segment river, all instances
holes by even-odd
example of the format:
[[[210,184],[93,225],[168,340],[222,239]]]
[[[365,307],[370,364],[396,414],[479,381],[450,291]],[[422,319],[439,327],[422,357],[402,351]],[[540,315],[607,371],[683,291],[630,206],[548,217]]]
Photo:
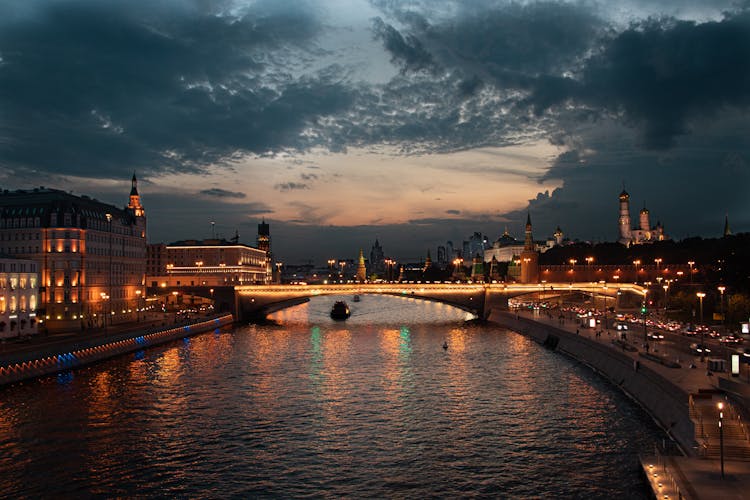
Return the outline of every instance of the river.
[[[346,322],[334,322],[327,316],[335,297],[323,297],[272,315],[277,324],[240,326],[179,341],[60,375],[0,388],[0,497],[181,497],[185,498],[354,497],[403,498],[428,497],[648,498],[649,491],[639,473],[638,453],[649,453],[664,435],[638,406],[588,369],[519,335],[496,326],[464,323],[467,313],[442,304],[405,298],[364,295],[357,304],[347,297],[353,315]]]

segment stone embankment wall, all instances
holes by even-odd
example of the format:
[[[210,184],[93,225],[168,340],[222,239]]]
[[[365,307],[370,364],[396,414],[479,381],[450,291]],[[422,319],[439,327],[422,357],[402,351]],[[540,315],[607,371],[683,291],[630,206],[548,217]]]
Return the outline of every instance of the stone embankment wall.
[[[4,356],[5,360],[0,360],[0,385],[16,382],[26,379],[47,375],[72,369],[113,357],[200,333],[211,331],[233,322],[233,315],[224,315],[204,321],[150,332],[133,332],[116,336],[77,342],[62,346],[51,346],[32,352],[17,355],[15,360],[9,361],[12,356]]]
[[[605,377],[640,404],[677,443],[687,456],[697,456],[694,425],[689,416],[689,396],[687,392],[639,362],[613,345],[606,345],[553,326],[536,322],[508,312],[494,310],[490,315],[489,320],[529,337],[543,345],[569,356],[587,365]]]

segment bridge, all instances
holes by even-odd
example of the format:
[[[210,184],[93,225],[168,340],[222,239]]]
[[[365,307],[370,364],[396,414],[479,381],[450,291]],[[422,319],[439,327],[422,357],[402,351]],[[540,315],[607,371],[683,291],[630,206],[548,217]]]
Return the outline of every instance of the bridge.
[[[485,319],[493,308],[508,309],[508,299],[516,297],[529,296],[539,300],[547,300],[577,292],[591,296],[610,297],[616,305],[629,296],[628,304],[639,304],[647,294],[646,288],[636,284],[599,282],[571,283],[546,283],[534,284],[500,283],[485,284],[477,283],[371,283],[284,285],[259,285],[234,287],[236,317],[242,321],[250,321],[262,319],[268,314],[306,301],[313,297],[325,295],[340,295],[371,294],[405,296],[427,300],[442,302],[470,312]]]

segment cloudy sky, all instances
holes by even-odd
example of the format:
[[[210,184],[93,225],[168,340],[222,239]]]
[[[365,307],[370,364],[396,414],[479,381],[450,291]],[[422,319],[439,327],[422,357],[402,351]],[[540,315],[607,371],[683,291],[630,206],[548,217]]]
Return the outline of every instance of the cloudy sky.
[[[750,228],[750,168],[750,3],[725,0],[606,1],[402,0],[0,0],[0,188],[13,189],[45,185],[92,196],[119,205],[126,203],[130,176],[137,171],[152,243],[211,236],[212,220],[218,234],[254,243],[257,222],[270,221],[274,251],[285,262],[353,257],[378,237],[389,257],[414,260],[447,240],[459,242],[478,230],[496,239],[505,228],[520,238],[527,211],[531,213],[536,238],[547,237],[559,225],[570,238],[606,242],[617,239],[618,195],[624,185],[630,193],[633,214],[645,205],[673,238],[720,235],[727,212],[735,232]]]

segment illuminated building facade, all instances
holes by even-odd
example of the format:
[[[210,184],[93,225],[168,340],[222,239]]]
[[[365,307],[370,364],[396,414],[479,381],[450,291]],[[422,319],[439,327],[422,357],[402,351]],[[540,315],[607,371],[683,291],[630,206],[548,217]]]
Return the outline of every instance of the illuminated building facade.
[[[148,244],[147,284],[151,287],[209,286],[231,286],[269,283],[269,277],[266,251],[246,245],[221,239],[187,240],[168,244]]]
[[[18,259],[0,254],[0,338],[9,338],[33,335],[37,333],[37,309],[39,302],[38,264],[32,260]]]
[[[119,208],[85,196],[76,196],[60,190],[41,187],[29,190],[3,191],[0,195],[0,252],[19,258],[33,260],[39,268],[39,319],[49,331],[75,331],[136,319],[138,302],[145,283],[146,243],[146,216],[137,189],[137,180],[133,175],[129,203],[125,208]]]
[[[663,226],[657,221],[656,226],[650,227],[649,210],[644,207],[639,214],[639,228],[631,228],[631,220],[629,212],[629,193],[623,189],[619,196],[620,215],[619,216],[619,237],[618,242],[626,246],[649,243],[670,239],[665,235]]]

